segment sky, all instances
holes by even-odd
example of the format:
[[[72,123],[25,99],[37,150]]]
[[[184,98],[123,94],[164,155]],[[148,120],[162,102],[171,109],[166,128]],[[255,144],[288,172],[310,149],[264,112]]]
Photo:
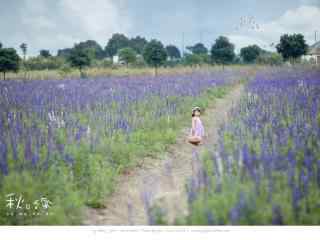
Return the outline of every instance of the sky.
[[[154,38],[162,41],[165,45],[174,44],[180,48],[192,45],[198,42],[203,42],[209,49],[219,35],[227,36],[235,45],[237,53],[241,47],[252,44],[256,44],[268,50],[274,50],[271,44],[278,43],[281,35],[287,33],[303,33],[308,44],[313,44],[315,40],[315,31],[318,31],[318,40],[320,40],[320,0],[211,0],[79,0],[0,0],[0,42],[6,47],[13,47],[19,50],[19,45],[24,41],[28,46],[28,56],[38,55],[40,49],[49,49],[54,55],[58,49],[71,47],[77,42],[88,40],[96,40],[103,48],[113,33],[123,33],[129,37],[144,36],[149,40]]]

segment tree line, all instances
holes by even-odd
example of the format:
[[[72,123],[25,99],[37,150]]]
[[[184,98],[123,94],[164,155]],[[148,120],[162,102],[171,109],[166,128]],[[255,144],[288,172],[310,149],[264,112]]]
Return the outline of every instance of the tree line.
[[[75,44],[72,48],[59,49],[56,56],[52,55],[49,50],[44,49],[40,50],[37,57],[26,58],[28,48],[26,43],[22,43],[20,46],[23,58],[21,59],[15,49],[11,48],[4,48],[0,42],[0,71],[5,79],[6,73],[11,71],[16,73],[19,69],[26,70],[58,69],[67,66],[78,68],[82,75],[84,67],[93,66],[111,66],[113,57],[117,55],[120,61],[127,66],[132,65],[142,66],[147,65],[155,68],[155,72],[161,65],[174,66],[178,64],[193,66],[204,64],[218,64],[223,66],[227,64],[238,63],[244,63],[279,64],[283,61],[294,61],[303,55],[307,53],[308,46],[302,34],[285,34],[280,37],[280,42],[276,45],[277,53],[272,53],[262,49],[256,45],[252,45],[242,48],[238,57],[235,53],[235,45],[231,43],[227,37],[221,36],[216,39],[210,50],[201,42],[186,47],[187,52],[180,52],[179,48],[172,44],[165,46],[161,41],[154,39],[147,41],[144,37],[138,36],[130,38],[120,33],[114,33],[103,49],[95,40],[89,40]]]

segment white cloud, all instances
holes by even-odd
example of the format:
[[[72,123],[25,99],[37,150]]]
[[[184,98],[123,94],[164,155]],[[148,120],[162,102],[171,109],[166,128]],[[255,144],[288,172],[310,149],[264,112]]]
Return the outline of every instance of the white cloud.
[[[249,30],[230,33],[228,37],[235,43],[238,51],[242,47],[251,44],[257,44],[260,46],[270,50],[275,50],[269,45],[273,43],[278,43],[281,35],[283,34],[302,33],[305,37],[307,43],[312,44],[314,41],[314,31],[316,30],[320,31],[320,8],[315,6],[305,5],[295,9],[288,10],[281,16],[273,21],[260,24],[260,29],[255,31]]]
[[[94,39],[103,42],[115,32],[127,32],[130,26],[128,20],[126,16],[122,16],[116,4],[111,0],[92,0],[89,2],[86,0],[77,0],[76,2],[73,0],[60,0],[61,7],[63,10],[68,21],[74,24],[79,27],[80,25],[83,33],[88,38]]]
[[[119,7],[119,3],[114,0],[93,0],[89,1],[85,0],[58,0],[55,4],[56,9],[52,11],[50,3],[42,0],[33,0],[31,5],[29,1],[25,0],[25,7],[21,9],[20,14],[22,27],[22,31],[16,32],[14,38],[29,43],[29,50],[30,55],[36,55],[40,49],[49,49],[54,51],[60,48],[73,46],[74,42],[84,41],[89,39],[96,40],[104,47],[109,37],[115,32],[127,33],[130,28],[130,22],[127,16],[122,14]]]

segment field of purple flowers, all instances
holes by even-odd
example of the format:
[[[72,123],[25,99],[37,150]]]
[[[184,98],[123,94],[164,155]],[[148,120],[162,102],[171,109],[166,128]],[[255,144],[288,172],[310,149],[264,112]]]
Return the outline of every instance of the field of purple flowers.
[[[195,152],[195,159],[201,159],[202,165],[199,172],[192,177],[187,184],[189,204],[189,215],[176,220],[176,224],[198,225],[320,225],[320,74],[319,70],[289,69],[280,69],[269,69],[259,72],[254,79],[247,84],[246,93],[238,106],[234,108],[230,116],[232,120],[224,125],[220,130],[219,144],[207,150],[204,156],[200,156]],[[157,211],[158,223],[165,224],[165,217]]]
[[[0,88],[0,211],[0,224],[76,224],[81,222],[82,206],[87,205],[94,207],[103,207],[103,201],[107,195],[112,193],[115,178],[126,169],[136,165],[139,158],[147,155],[151,155],[165,150],[167,145],[174,142],[179,129],[189,122],[191,105],[198,105],[205,108],[210,100],[225,93],[230,83],[247,77],[247,69],[231,69],[224,71],[215,70],[211,72],[205,71],[186,74],[162,75],[157,77],[143,76],[97,78],[93,79],[65,80],[0,81]],[[32,203],[44,196],[49,199],[51,203],[49,215],[44,215],[43,211],[32,209]],[[9,194],[14,194],[14,200],[23,199],[23,205],[16,208],[12,206],[8,208]]]

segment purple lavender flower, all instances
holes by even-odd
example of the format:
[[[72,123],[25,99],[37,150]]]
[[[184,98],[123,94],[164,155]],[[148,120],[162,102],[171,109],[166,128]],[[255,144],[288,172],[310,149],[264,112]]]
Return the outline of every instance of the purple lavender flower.
[[[209,210],[208,209],[206,213],[207,217],[207,221],[208,225],[214,225],[215,224],[214,217],[213,213]]]
[[[0,141],[0,169],[3,174],[6,175],[8,174],[7,156],[7,150],[8,152],[6,144],[4,144],[4,143]]]
[[[319,190],[320,188],[320,160],[318,160],[317,163],[317,183]]]
[[[26,160],[32,160],[32,150],[31,135],[29,131],[25,139],[25,147],[24,156]]]
[[[272,224],[275,225],[282,225],[284,224],[282,214],[281,207],[278,205],[273,205],[272,210]]]
[[[189,180],[188,184],[187,185],[187,191],[188,203],[190,204],[196,199],[197,195],[197,184],[194,178],[192,176]]]
[[[237,204],[235,207],[231,208],[229,216],[230,220],[232,225],[235,225],[239,223],[240,214],[239,209]]]
[[[304,195],[305,198],[308,194],[309,180],[309,178],[307,174],[306,175],[304,169],[301,169],[300,174],[300,182],[302,186],[302,192]]]
[[[299,214],[299,209],[300,209],[299,205],[301,197],[301,193],[299,187],[295,186],[292,191],[292,205],[296,219],[298,218]]]

